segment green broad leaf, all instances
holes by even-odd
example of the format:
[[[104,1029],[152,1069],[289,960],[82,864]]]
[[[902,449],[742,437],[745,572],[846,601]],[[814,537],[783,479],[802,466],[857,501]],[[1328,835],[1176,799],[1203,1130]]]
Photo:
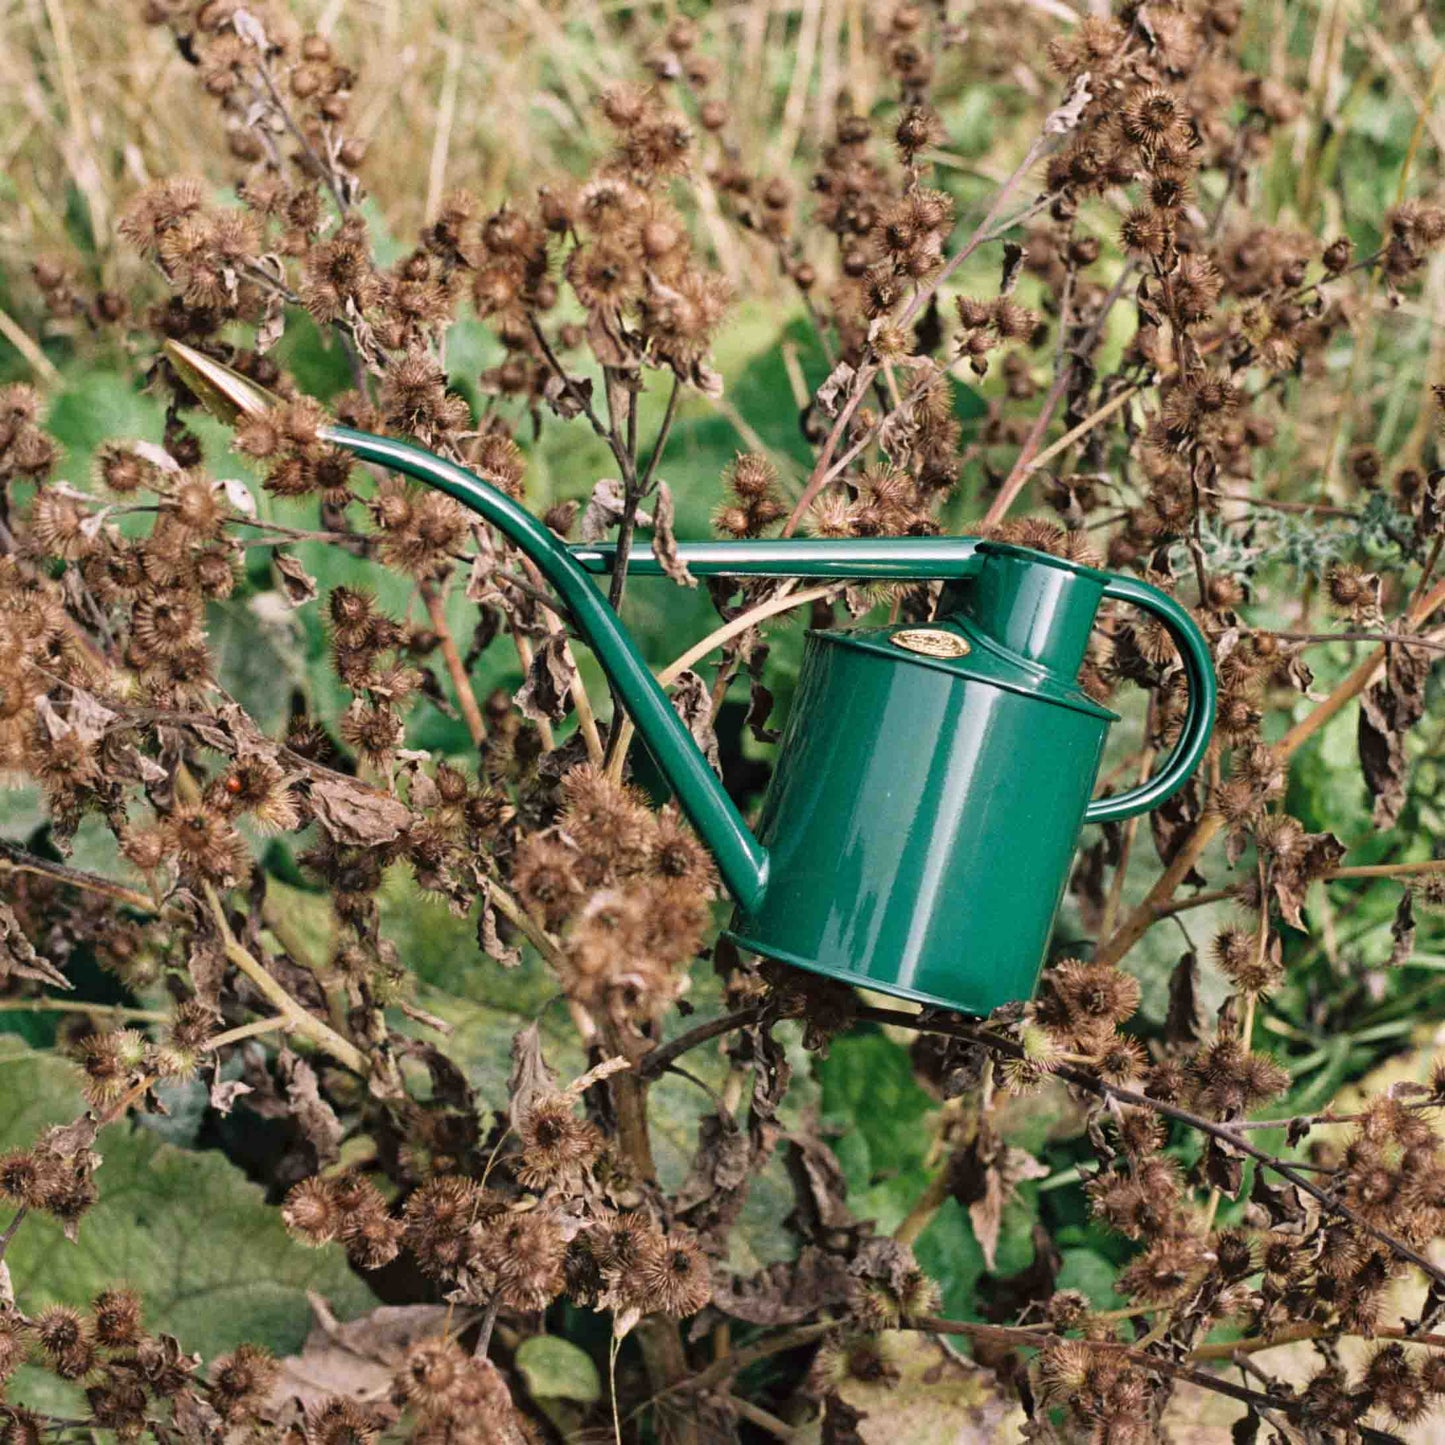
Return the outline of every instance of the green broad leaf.
[[[292,688],[304,686],[305,678],[296,623],[276,593],[263,593],[249,600],[237,597],[209,605],[207,612],[207,638],[216,661],[219,680],[264,732],[278,737],[285,726]]]
[[[1062,1262],[1056,1288],[1077,1290],[1086,1296],[1095,1310],[1106,1310],[1119,1307],[1123,1302],[1112,1287],[1119,1271],[1116,1265],[1093,1250],[1084,1248],[1064,1249],[1061,1253]]]
[[[839,1128],[834,1144],[848,1184],[850,1204],[860,1218],[876,1218],[881,1233],[895,1229],[928,1181],[926,1161],[932,1135],[927,1118],[935,1111],[933,1102],[914,1077],[907,1050],[880,1032],[854,1034],[834,1041],[827,1058],[814,1065],[822,1090],[823,1121]]]
[[[45,427],[61,442],[65,452],[56,475],[80,487],[89,487],[92,454],[105,440],[161,437],[165,413],[155,399],[139,392],[128,377],[106,370],[69,371],[62,390],[51,400]]]
[[[939,1286],[942,1292],[941,1313],[950,1318],[978,1318],[979,1309],[977,1282],[987,1269],[966,1210],[954,1198],[945,1201],[915,1244],[914,1251],[920,1266]],[[997,1255],[1000,1274],[1009,1272],[1005,1262],[1013,1253],[1011,1246],[1016,1227],[1017,1204],[1011,1203],[1004,1210]]]
[[[129,1284],[142,1294],[147,1328],[170,1333],[207,1359],[247,1341],[263,1344],[280,1355],[299,1350],[309,1330],[308,1291],[324,1296],[339,1317],[350,1318],[377,1303],[336,1245],[313,1251],[292,1240],[261,1190],[218,1152],[189,1152],[161,1142],[153,1133],[122,1122],[104,1130],[96,1146],[104,1161],[95,1176],[101,1199],[80,1223],[77,1243],[68,1242],[57,1223],[44,1216],[27,1217],[6,1254],[18,1303],[30,1314],[55,1301],[82,1308],[105,1286]],[[0,1150],[30,1146],[45,1127],[72,1121],[83,1108],[73,1066],[59,1056],[32,1050],[13,1037],[0,1037]],[[11,1401],[30,1404],[22,1388],[11,1382]]]
[[[602,1388],[599,1373],[591,1357],[578,1346],[557,1336],[538,1335],[524,1341],[515,1352],[516,1365],[533,1396],[539,1399],[564,1399],[589,1404],[602,1399]]]

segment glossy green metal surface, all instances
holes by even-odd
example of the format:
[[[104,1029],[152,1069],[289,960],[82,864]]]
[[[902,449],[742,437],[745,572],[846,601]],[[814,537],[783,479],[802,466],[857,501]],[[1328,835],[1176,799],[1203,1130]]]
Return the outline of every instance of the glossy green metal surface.
[[[964,537],[684,543],[678,554],[698,574],[944,580],[938,620],[930,624],[813,633],[755,839],[592,580],[615,564],[608,546],[567,547],[527,510],[464,469],[407,443],[333,426],[325,435],[361,457],[439,488],[490,521],[535,561],[590,644],[686,813],[712,851],[739,909],[732,935],[746,947],[790,963],[889,993],[977,1013],[1030,996],[1083,823],[1131,816],[1165,800],[1182,786],[1205,752],[1215,710],[1215,686],[1207,644],[1186,611],[1156,588],[1014,546]],[[1174,636],[1189,682],[1189,711],[1174,748],[1159,775],[1126,794],[1089,802],[1112,715],[1075,685],[1099,604],[1106,596],[1152,611]],[[641,576],[658,571],[656,559],[639,548],[629,566]]]
[[[758,830],[770,860],[770,882],[759,904],[739,912],[731,933],[745,947],[858,985],[979,1014],[1032,993],[1072,858],[1110,720],[1102,712],[1047,704],[1037,697],[970,677],[964,670],[930,665],[851,644],[846,634],[814,633],[809,638],[799,686]]]

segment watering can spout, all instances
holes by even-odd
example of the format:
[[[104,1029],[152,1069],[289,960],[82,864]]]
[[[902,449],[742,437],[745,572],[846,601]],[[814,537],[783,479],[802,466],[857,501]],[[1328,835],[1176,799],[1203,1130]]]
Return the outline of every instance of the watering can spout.
[[[743,908],[760,901],[767,882],[767,855],[692,738],[691,733],[584,567],[541,521],[516,502],[463,468],[410,443],[331,425],[323,430],[324,438],[364,460],[405,475],[448,494],[502,532],[532,560],[556,592],[612,684],[683,809],[712,854],[728,890]]]

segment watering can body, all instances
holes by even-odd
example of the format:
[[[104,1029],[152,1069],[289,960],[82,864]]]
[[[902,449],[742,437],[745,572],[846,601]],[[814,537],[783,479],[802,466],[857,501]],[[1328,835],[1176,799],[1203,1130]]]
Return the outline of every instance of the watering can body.
[[[678,556],[696,574],[943,582],[935,620],[929,624],[810,632],[795,700],[755,835],[715,775],[593,580],[616,563],[610,546],[568,547],[522,506],[466,469],[410,443],[335,426],[321,435],[363,459],[438,488],[483,517],[525,552],[549,581],[601,664],[685,812],[709,848],[737,908],[731,935],[750,950],[841,980],[925,1003],[981,1014],[1032,994],[1083,823],[1126,819],[1161,803],[1182,787],[1207,749],[1217,695],[1208,645],[1185,609],[1147,584],[1007,544],[957,537],[705,542],[679,546]],[[1099,606],[1107,597],[1153,613],[1172,636],[1188,685],[1188,712],[1160,773],[1125,793],[1090,801],[1113,714],[1079,691],[1076,681]],[[205,405],[229,418],[275,403],[245,378],[180,342],[169,342],[167,354]],[[659,572],[656,558],[641,553],[630,564],[635,573]]]
[[[969,640],[963,625],[812,633],[757,831],[769,859],[768,883],[759,902],[736,917],[730,932],[740,947],[890,994],[980,1014],[1032,994],[1103,752],[1110,715],[1081,695],[1046,696],[965,669],[982,644],[956,659],[900,653],[897,636]]]

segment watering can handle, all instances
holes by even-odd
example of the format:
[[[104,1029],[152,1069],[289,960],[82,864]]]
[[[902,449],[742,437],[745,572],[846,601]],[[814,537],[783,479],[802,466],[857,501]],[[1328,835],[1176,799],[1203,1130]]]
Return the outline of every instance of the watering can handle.
[[[1128,577],[1111,576],[1104,587],[1104,595],[1153,613],[1169,632],[1183,661],[1188,687],[1188,711],[1178,739],[1162,771],[1135,788],[1120,794],[1094,800],[1086,810],[1085,822],[1097,823],[1121,820],[1149,810],[1166,801],[1182,788],[1201,760],[1208,745],[1216,713],[1217,690],[1211,654],[1202,632],[1184,607],[1156,588]]]

